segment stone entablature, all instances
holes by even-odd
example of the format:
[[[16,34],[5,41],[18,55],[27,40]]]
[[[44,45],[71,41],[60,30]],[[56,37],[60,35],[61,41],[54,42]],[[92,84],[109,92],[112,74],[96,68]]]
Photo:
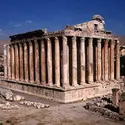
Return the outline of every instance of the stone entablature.
[[[101,32],[88,32],[78,28],[76,30],[75,26],[66,26],[65,30],[53,32],[48,32],[45,30],[39,30],[18,35],[10,36],[11,40],[10,44],[5,46],[4,53],[5,79],[9,81],[25,82],[30,84],[34,84],[41,85],[46,87],[48,86],[53,87],[53,86],[60,89],[69,90],[69,89],[83,86],[83,87],[89,84],[95,84],[99,83],[101,84],[106,81],[106,82],[115,81],[120,79],[120,70],[119,39],[115,38],[113,34],[107,34],[105,31]],[[114,64],[114,57],[116,57],[116,64]],[[64,92],[65,95],[68,92]]]

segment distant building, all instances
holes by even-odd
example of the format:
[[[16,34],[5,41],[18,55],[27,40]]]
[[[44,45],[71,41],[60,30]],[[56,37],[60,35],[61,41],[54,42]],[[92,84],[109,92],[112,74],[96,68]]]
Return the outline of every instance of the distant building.
[[[119,79],[120,81],[120,61],[119,40],[113,35],[111,31],[105,30],[104,25],[105,23],[103,18],[99,15],[94,15],[92,20],[88,22],[83,23],[72,26],[66,25],[65,29],[59,31],[51,32],[47,32],[47,30],[39,30],[11,36],[10,37],[11,40],[9,45],[5,45],[4,57],[5,63],[5,79],[9,83],[5,85],[11,87],[31,93],[39,95],[43,97],[51,99],[62,102],[70,102],[102,95],[109,94],[112,88],[119,88],[120,86]],[[114,56],[116,61],[114,62]]]

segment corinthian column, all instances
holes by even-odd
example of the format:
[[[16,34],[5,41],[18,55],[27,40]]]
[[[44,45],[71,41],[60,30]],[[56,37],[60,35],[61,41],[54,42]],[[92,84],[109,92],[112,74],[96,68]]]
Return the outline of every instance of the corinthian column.
[[[104,80],[107,81],[108,79],[108,40],[105,40],[104,45],[104,53],[105,51],[104,58]]]
[[[59,40],[56,36],[55,39],[55,85],[58,87],[60,87],[60,49]]]
[[[20,81],[23,81],[24,80],[23,73],[24,68],[23,67],[23,47],[21,43],[19,45],[20,56],[19,54],[20,60]]]
[[[29,58],[30,62],[29,60],[30,72],[30,82],[33,83],[34,81],[34,61],[33,48],[33,44],[31,40],[29,43]]]
[[[93,39],[91,38],[89,38],[88,45],[88,51],[87,49],[88,53],[88,83],[92,83],[93,81]]]
[[[39,45],[37,40],[33,41],[35,42],[35,75],[36,81],[39,85],[40,81],[40,73],[39,60]]]
[[[80,74],[81,72],[80,78],[81,76],[80,84],[84,84],[85,82],[85,38],[83,37],[81,37],[80,42],[81,43],[80,48],[81,46],[80,51],[80,65],[81,63],[80,70]]]
[[[10,45],[8,45],[8,64],[7,62],[8,68],[8,79],[11,79],[11,59],[10,61],[11,54],[10,56],[11,52]]]
[[[76,37],[74,37],[76,36],[72,37],[72,84],[73,86],[77,86],[77,50]]]
[[[45,42],[43,39],[41,42],[41,74],[42,84],[45,84],[46,82],[46,55]]]
[[[111,40],[111,51],[110,49],[111,53],[110,51],[111,56],[109,57],[111,57],[110,66],[111,70],[110,71],[110,79],[113,80],[114,80],[114,40]]]
[[[7,45],[4,45],[4,78],[7,79]]]
[[[68,55],[68,51],[67,46],[68,46],[67,42],[67,38],[68,37],[64,36],[62,38],[62,47],[63,45],[62,49],[63,47],[62,54],[62,72],[63,80],[62,87],[65,88],[69,87],[69,78],[68,80],[69,76],[68,78],[69,74],[68,63],[68,57],[69,59]]]
[[[15,54],[16,58],[15,56],[16,60],[16,80],[19,81],[19,56],[18,45],[16,43],[15,48]]]
[[[100,81],[101,81],[101,39],[98,39],[97,42],[97,80]]]
[[[14,45],[11,45],[11,50],[12,58],[11,62],[12,60],[12,78],[14,81],[15,77],[15,67],[14,69],[15,65],[15,61],[14,50]]]
[[[48,37],[47,40],[47,62],[48,76],[48,84],[51,85],[52,85],[52,46],[51,41]]]
[[[28,69],[28,47],[26,41],[24,44],[24,69],[25,77],[25,81],[28,82],[29,81],[28,72],[29,74]]]
[[[119,40],[117,40],[116,43],[116,79],[119,80],[120,78],[120,53]]]

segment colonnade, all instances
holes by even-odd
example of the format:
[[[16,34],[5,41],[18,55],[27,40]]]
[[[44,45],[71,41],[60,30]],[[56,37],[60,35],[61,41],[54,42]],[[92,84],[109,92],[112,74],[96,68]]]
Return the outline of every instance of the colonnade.
[[[95,38],[79,37],[74,36],[72,37],[62,36],[59,37],[55,37],[43,39],[38,39],[27,41],[23,40],[18,42],[16,41],[4,46],[4,63],[5,71],[4,71],[6,79],[11,80],[20,81],[33,84],[39,84],[67,88],[70,86],[75,86],[93,83],[104,81],[114,80],[118,80],[120,77],[120,61],[119,44],[119,40]],[[114,57],[116,61],[114,63]]]

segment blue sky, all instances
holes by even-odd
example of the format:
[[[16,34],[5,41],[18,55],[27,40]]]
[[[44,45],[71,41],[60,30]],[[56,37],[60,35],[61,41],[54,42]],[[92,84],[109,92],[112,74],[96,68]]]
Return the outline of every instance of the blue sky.
[[[60,30],[64,28],[66,24],[72,25],[80,23],[91,20],[92,16],[95,14],[99,14],[104,18],[106,25],[105,23],[105,28],[109,30],[111,30],[116,34],[121,35],[125,35],[125,0],[0,0],[0,39],[7,39],[9,35],[16,34],[33,30],[47,28],[48,30],[49,31]]]

